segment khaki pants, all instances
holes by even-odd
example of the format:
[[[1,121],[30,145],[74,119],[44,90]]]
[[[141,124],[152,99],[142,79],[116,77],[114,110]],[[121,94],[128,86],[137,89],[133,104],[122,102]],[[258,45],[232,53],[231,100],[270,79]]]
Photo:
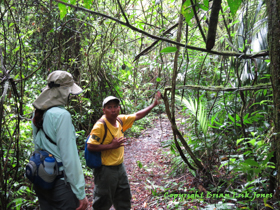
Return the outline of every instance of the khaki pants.
[[[94,182],[95,186],[94,189],[94,193],[93,210],[109,210],[113,203],[115,210],[131,210],[131,194],[127,176],[124,165],[121,164],[117,166],[101,166],[100,168],[94,169]]]

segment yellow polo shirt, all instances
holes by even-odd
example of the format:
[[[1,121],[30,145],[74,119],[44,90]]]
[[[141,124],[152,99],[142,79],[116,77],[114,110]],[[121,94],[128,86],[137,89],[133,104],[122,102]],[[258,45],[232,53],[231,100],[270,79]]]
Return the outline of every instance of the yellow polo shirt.
[[[103,144],[110,144],[112,141],[114,137],[119,138],[124,136],[124,132],[129,128],[131,128],[135,120],[136,116],[135,114],[130,114],[132,115],[119,115],[118,117],[122,120],[123,124],[123,128],[121,125],[117,120],[117,127],[114,127],[111,123],[107,121],[106,117],[104,115],[101,117],[105,120],[107,127],[107,134]],[[119,165],[119,164],[123,163],[124,150],[123,146],[116,149],[106,150],[101,152],[102,165],[111,166]],[[91,131],[89,141],[88,139],[88,144],[94,144],[99,145],[102,141],[105,133],[104,126],[102,122],[97,122]]]

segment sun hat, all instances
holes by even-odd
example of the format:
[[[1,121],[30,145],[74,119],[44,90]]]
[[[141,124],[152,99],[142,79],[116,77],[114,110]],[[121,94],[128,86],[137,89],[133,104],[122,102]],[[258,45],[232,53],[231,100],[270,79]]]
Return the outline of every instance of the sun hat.
[[[120,101],[117,97],[111,96],[106,97],[103,101],[102,105],[103,109],[104,107],[109,101],[115,100],[119,101],[117,102],[120,103]]]
[[[48,75],[47,81],[48,85],[44,88],[43,88],[42,92],[38,97],[33,103],[33,106],[38,109],[45,110],[51,107],[55,106],[66,105],[68,101],[69,95],[70,94],[78,95],[79,94],[83,91],[76,83],[75,85],[73,78],[71,74],[65,71],[60,70],[56,70]]]

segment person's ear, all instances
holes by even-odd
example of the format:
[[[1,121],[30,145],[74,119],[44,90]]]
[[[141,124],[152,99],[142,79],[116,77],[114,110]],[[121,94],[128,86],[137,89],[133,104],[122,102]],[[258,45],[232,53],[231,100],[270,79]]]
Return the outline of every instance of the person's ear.
[[[104,108],[102,108],[103,114],[105,114],[105,112]]]

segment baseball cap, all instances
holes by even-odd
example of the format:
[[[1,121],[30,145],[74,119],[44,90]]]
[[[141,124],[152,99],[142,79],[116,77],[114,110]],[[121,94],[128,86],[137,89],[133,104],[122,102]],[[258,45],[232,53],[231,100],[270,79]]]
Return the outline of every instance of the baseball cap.
[[[117,97],[111,96],[106,97],[103,101],[102,105],[103,109],[104,107],[109,101],[115,100],[119,101],[117,102],[120,103],[120,101]]]

